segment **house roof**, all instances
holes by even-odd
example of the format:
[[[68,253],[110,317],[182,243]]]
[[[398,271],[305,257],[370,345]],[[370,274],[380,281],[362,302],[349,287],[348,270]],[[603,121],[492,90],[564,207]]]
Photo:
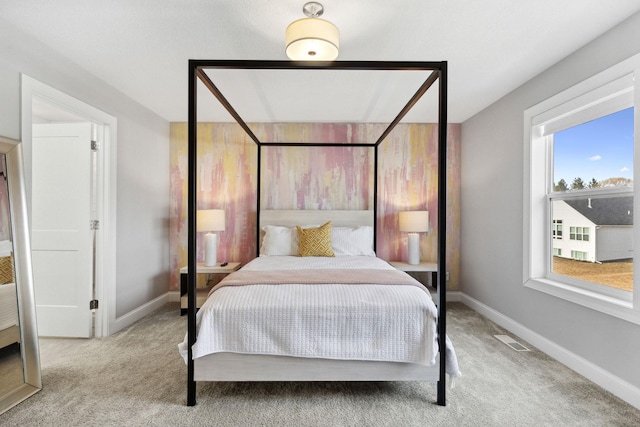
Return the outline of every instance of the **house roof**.
[[[595,224],[598,225],[633,225],[633,197],[611,197],[609,198],[589,198],[570,200],[565,200],[566,203]]]

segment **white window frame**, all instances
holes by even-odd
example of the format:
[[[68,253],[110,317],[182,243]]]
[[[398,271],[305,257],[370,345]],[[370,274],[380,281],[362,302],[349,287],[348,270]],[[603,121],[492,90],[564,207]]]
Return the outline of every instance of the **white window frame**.
[[[640,261],[633,264],[634,292],[630,293],[586,282],[552,273],[553,244],[550,195],[552,186],[550,169],[553,156],[547,138],[552,137],[553,133],[634,105],[634,119],[635,139],[633,176],[640,181],[640,53],[524,111],[524,155],[523,270],[523,282],[524,286],[640,325],[640,278]],[[631,189],[623,188],[608,190],[606,194],[634,194],[634,224],[640,225],[640,184]],[[580,197],[596,196],[603,194],[597,189],[586,189],[579,192]],[[640,242],[640,226],[634,227],[633,236],[634,242]]]

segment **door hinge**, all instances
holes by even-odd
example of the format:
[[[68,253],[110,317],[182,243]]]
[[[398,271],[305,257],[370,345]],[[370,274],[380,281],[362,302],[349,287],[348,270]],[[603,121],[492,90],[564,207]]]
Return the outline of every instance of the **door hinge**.
[[[99,305],[99,301],[97,300],[91,300],[90,303],[90,310],[93,310],[98,309]]]
[[[94,140],[92,140],[91,143],[91,150],[94,151],[98,151],[100,148],[100,143],[98,141]]]
[[[100,225],[99,220],[91,220],[90,223],[90,230],[98,230]]]

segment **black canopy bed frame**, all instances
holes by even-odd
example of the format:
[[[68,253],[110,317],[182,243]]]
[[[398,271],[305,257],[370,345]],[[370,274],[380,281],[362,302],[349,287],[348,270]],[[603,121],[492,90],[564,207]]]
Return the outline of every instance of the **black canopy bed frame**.
[[[446,282],[445,278],[446,232],[447,108],[447,62],[399,62],[353,61],[318,62],[284,61],[206,60],[189,60],[188,155],[188,206],[187,210],[188,230],[188,324],[187,332],[188,356],[187,406],[193,406],[196,402],[196,382],[194,378],[194,362],[192,348],[196,341],[196,273],[196,221],[197,183],[197,93],[198,80],[203,83],[258,147],[257,152],[257,223],[260,224],[260,198],[261,154],[262,146],[325,146],[370,147],[374,149],[373,218],[377,218],[378,147],[394,128],[429,89],[438,81],[438,189],[437,222],[438,226],[437,325],[439,356],[437,387],[437,404],[445,407],[446,373],[445,369],[446,351]],[[313,143],[260,141],[212,81],[206,71],[215,69],[238,70],[344,70],[420,71],[430,72],[424,82],[374,143]],[[260,247],[260,226],[257,230],[257,253]],[[374,251],[376,239],[376,227],[374,227]]]

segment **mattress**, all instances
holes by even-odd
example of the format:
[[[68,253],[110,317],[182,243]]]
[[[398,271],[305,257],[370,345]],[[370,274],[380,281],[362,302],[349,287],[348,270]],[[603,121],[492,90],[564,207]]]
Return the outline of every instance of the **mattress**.
[[[6,284],[0,285],[0,330],[18,325],[18,320],[17,297],[15,283]]]
[[[243,286],[225,286],[213,292],[198,312],[196,318],[197,340],[192,349],[194,359],[218,352],[289,356],[293,357],[400,362],[434,365],[438,351],[436,336],[436,308],[428,292],[421,286],[335,283],[329,284],[287,284],[254,284]],[[293,271],[308,270],[315,273],[321,269],[350,270],[357,276],[359,270],[395,270],[392,266],[380,259],[368,256],[312,257],[279,256],[256,258],[243,267],[242,271],[252,271],[257,275],[266,271]],[[187,337],[178,347],[186,362],[187,354]]]

